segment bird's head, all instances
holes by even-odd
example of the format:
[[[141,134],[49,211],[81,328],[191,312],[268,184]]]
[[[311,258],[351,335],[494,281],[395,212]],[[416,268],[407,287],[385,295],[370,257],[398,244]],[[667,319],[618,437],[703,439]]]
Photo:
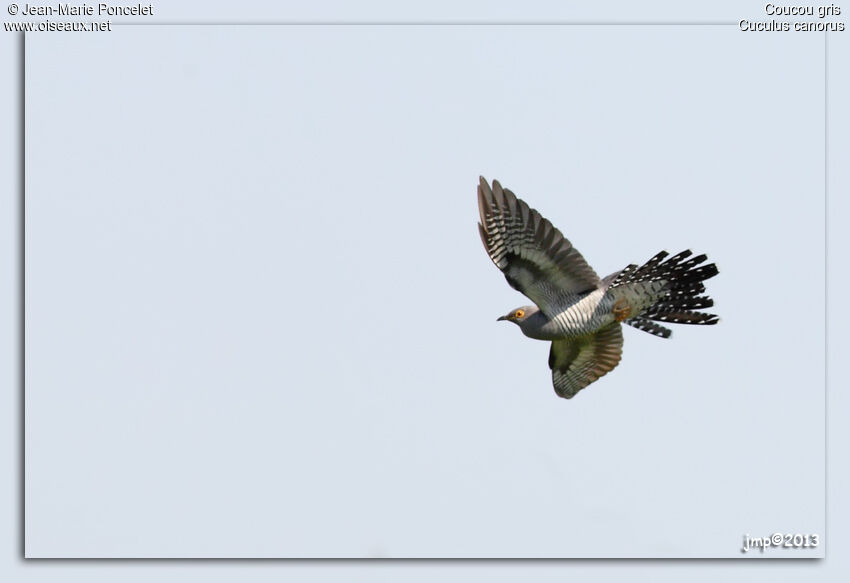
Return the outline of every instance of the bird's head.
[[[540,310],[535,306],[522,306],[511,311],[507,314],[498,318],[497,321],[501,321],[504,320],[513,322],[520,325]]]

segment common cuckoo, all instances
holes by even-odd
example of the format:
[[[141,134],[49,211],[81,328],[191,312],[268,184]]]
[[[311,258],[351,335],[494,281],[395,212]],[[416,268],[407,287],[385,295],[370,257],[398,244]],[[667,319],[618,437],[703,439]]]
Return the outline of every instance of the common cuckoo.
[[[698,311],[713,306],[713,300],[705,294],[703,281],[719,273],[714,263],[705,264],[706,255],[691,257],[692,252],[687,250],[668,258],[668,252],[661,251],[641,266],[632,264],[601,279],[572,245],[548,220],[494,180],[492,188],[482,176],[478,189],[481,239],[490,258],[504,274],[509,284],[537,305],[520,307],[499,318],[517,324],[525,335],[534,339],[551,341],[549,360],[556,395],[567,399],[616,367],[621,358],[623,342],[621,322],[662,338],[669,338],[672,331],[657,322],[708,325],[718,322],[718,316]]]

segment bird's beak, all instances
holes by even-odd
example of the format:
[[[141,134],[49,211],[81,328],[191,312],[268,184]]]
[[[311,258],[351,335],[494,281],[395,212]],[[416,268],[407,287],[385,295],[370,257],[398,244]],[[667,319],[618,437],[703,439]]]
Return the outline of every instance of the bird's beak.
[[[504,316],[500,316],[502,317],[497,318],[497,321],[501,321],[509,319],[507,315]]]

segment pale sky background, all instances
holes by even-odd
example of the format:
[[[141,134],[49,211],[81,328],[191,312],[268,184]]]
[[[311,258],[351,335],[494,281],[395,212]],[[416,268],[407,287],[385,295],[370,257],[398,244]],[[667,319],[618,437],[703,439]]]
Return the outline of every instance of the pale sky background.
[[[29,36],[27,130],[27,551],[32,556],[735,556],[743,533],[823,532],[823,36],[749,36],[727,27],[133,28],[104,37]],[[664,249],[706,251],[722,270],[708,285],[724,322],[712,329],[678,327],[669,342],[628,329],[622,365],[569,403],[551,391],[545,346],[494,318],[525,301],[488,261],[475,232],[477,174],[498,178],[555,223],[601,274]],[[411,314],[408,327],[378,315],[381,310]],[[786,317],[790,302],[816,317]],[[327,340],[326,325],[340,330],[336,341]]]
[[[135,27],[69,40],[59,35],[32,36],[27,45],[27,551],[29,556],[450,557],[738,557],[743,534],[823,532],[824,508],[822,36],[752,37],[726,27],[306,26],[302,27]],[[627,330],[622,366],[569,403],[553,396],[545,345],[494,319],[525,300],[510,289],[485,255],[478,237],[475,189],[478,173],[498,178],[553,221],[603,275],[666,249],[708,252],[722,273],[708,284],[724,322],[715,328],[676,329],[672,342]]]

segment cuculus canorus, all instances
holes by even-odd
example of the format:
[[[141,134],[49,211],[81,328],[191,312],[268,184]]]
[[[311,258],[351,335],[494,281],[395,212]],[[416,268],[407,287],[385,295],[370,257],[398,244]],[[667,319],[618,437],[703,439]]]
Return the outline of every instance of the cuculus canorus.
[[[663,338],[668,338],[672,331],[656,322],[709,325],[718,322],[718,316],[697,311],[713,306],[713,300],[705,294],[703,281],[719,273],[714,264],[704,264],[707,255],[692,256],[691,250],[687,250],[668,258],[668,252],[662,251],[640,266],[632,264],[601,279],[572,245],[549,221],[496,181],[490,186],[482,176],[478,189],[481,239],[490,258],[504,274],[509,284],[537,304],[518,308],[498,319],[515,322],[529,338],[551,341],[549,360],[554,388],[559,397],[569,398],[617,366],[621,358],[623,341],[621,322]]]

